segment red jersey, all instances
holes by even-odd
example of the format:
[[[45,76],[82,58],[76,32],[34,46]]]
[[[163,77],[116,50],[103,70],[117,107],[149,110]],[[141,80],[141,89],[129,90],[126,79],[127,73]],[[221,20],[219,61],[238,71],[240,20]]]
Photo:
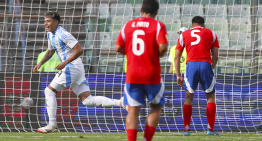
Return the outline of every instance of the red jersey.
[[[125,53],[127,57],[127,66],[126,79],[126,83],[137,84],[149,84],[147,85],[157,84],[161,82],[161,72],[159,50],[159,44],[167,44],[166,33],[167,35],[166,29],[164,24],[152,18],[141,17],[130,21],[125,24],[121,30],[117,40],[116,45],[118,45],[125,48]]]
[[[191,61],[207,62],[211,64],[211,58],[210,51],[212,47],[219,47],[219,42],[218,42],[216,34],[211,30],[200,26],[197,26],[195,27],[185,31],[180,36],[177,43],[176,49],[183,51],[183,48],[186,47],[187,57],[187,63]]]

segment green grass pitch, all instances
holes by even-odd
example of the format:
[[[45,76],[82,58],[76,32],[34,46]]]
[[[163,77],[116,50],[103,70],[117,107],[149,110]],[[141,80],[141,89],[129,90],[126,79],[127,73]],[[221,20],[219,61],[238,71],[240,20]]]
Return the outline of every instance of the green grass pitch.
[[[0,141],[126,141],[126,134],[124,133],[81,133],[63,132],[44,134],[39,133],[35,132],[35,133],[30,132],[26,133],[22,132],[24,133],[0,133]],[[250,141],[262,141],[262,134],[222,134],[218,136],[207,136],[206,134],[202,133],[192,133],[191,136],[184,137],[182,134],[174,133],[156,133],[153,139],[153,141]],[[138,141],[143,141],[143,133],[138,133]]]

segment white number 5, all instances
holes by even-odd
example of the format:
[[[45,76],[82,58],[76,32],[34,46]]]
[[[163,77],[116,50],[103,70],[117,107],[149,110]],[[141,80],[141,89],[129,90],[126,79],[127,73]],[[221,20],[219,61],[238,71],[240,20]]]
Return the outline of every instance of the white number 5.
[[[200,30],[193,30],[192,29],[191,34],[192,37],[196,37],[198,39],[196,41],[192,42],[191,41],[191,45],[197,45],[199,43],[201,38],[200,37],[197,33],[196,35],[195,32],[200,32]]]
[[[144,41],[140,38],[138,38],[138,35],[145,35],[145,32],[142,30],[136,30],[135,32],[134,30],[133,37],[132,46],[132,50],[135,55],[139,56],[143,54],[145,49],[145,45]],[[137,44],[139,44],[139,48],[140,47],[138,51],[137,46]]]

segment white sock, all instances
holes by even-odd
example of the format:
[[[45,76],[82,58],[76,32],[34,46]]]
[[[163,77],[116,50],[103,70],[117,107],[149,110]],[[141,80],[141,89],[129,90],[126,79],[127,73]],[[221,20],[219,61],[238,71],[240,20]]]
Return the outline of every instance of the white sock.
[[[113,99],[115,100],[115,106],[121,106],[121,101],[117,99]]]
[[[56,93],[51,90],[47,87],[45,90],[45,97],[46,101],[47,111],[49,118],[49,124],[55,126],[57,125],[56,120],[57,104],[56,98],[55,95]]]
[[[88,96],[82,103],[85,105],[90,106],[98,106],[107,107],[116,106],[120,106],[120,100],[111,99],[103,96],[93,96],[92,95]]]

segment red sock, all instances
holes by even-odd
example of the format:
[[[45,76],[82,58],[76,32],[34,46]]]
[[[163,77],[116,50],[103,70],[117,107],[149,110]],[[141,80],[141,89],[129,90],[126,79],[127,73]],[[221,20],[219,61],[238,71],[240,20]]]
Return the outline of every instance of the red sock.
[[[156,130],[156,128],[146,125],[145,128],[144,135],[144,139],[145,137],[146,141],[151,141],[153,137]]]
[[[216,104],[214,103],[208,103],[207,105],[206,116],[207,114],[207,119],[208,127],[207,128],[211,131],[213,131],[214,126],[215,122],[216,107]]]
[[[188,105],[184,104],[183,107],[183,114],[184,128],[184,132],[189,131],[190,131],[190,125],[192,113],[192,105]]]
[[[138,130],[134,129],[128,129],[126,130],[127,132],[127,137],[128,141],[136,141],[137,137],[137,134]]]

